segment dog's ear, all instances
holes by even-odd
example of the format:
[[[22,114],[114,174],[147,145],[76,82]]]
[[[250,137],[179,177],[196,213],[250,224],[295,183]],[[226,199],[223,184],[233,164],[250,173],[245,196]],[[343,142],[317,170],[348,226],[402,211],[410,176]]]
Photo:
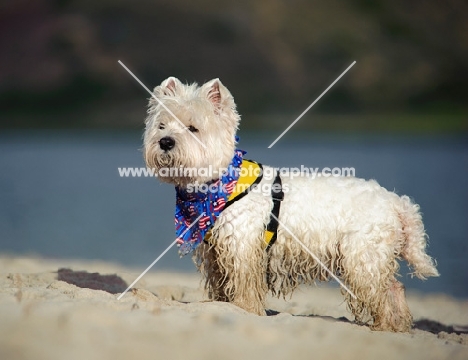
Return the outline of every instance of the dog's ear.
[[[219,80],[220,79],[214,79],[208,83],[207,89],[207,93],[206,95],[208,99],[215,107],[219,107],[221,103],[221,100],[220,85],[223,86]]]
[[[178,89],[182,87],[184,85],[177,78],[173,77],[168,78],[162,82],[160,86],[155,87],[154,92],[154,93],[157,97],[168,96],[172,96],[176,95]]]
[[[217,113],[221,112],[221,111],[227,107],[229,108],[233,108],[234,102],[231,94],[227,88],[223,85],[219,79],[213,79],[203,85],[201,89],[202,93],[213,105]]]

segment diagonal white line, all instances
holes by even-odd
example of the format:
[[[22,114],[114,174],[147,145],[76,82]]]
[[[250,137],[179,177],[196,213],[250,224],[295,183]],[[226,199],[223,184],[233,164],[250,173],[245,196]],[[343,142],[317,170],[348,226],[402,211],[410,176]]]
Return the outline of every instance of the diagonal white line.
[[[173,114],[173,112],[169,109],[155,96],[153,92],[148,89],[133,73],[133,72],[128,69],[119,59],[118,62],[135,80],[153,97],[180,125],[189,132],[190,135],[201,145],[205,148],[206,148],[205,144],[204,144],[183,124],[177,116]]]
[[[177,243],[177,239],[175,239],[148,267],[141,273],[125,291],[118,296],[117,300],[119,300],[138,282],[155,264]],[[182,234],[179,236],[183,236],[192,226],[194,226],[205,213],[203,212]]]
[[[289,125],[289,127],[281,133],[282,134],[268,146],[268,148],[272,148],[275,144],[278,141],[308,112],[318,101],[321,97],[327,93],[330,88],[336,84],[342,76],[344,76],[347,71],[353,66],[355,65],[356,61],[354,61],[330,86],[329,86],[303,113],[301,113],[297,119]]]
[[[354,299],[358,299],[357,298],[351,290],[343,284],[340,280],[334,273],[330,271],[326,265],[321,262],[319,258],[309,250],[307,246],[294,235],[291,230],[286,227],[275,215],[271,213],[271,216],[276,219],[281,226],[303,247],[305,251],[309,253],[315,261],[321,265],[329,274],[332,277],[351,295]]]

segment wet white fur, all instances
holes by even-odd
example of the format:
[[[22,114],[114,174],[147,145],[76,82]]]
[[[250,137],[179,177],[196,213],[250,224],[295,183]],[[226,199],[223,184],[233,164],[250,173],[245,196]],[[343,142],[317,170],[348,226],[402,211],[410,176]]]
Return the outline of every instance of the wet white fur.
[[[277,296],[290,294],[299,284],[330,280],[328,275],[284,228],[288,229],[353,291],[357,299],[342,291],[357,322],[368,323],[374,330],[407,331],[411,328],[412,318],[405,299],[403,286],[395,277],[399,267],[397,260],[406,260],[412,268],[415,276],[424,279],[429,276],[439,276],[433,261],[425,252],[426,236],[418,206],[406,196],[401,197],[381,187],[377,182],[350,177],[290,177],[283,174],[282,181],[288,191],[281,205],[278,239],[269,251],[265,251],[263,237],[273,204],[270,194],[259,192],[249,194],[225,210],[215,223],[210,244],[202,244],[196,249],[194,260],[205,278],[209,297],[214,300],[231,302],[251,312],[261,315],[265,314],[265,300],[268,290]],[[206,145],[206,150],[155,99],[150,100],[144,140],[146,161],[149,167],[204,167],[225,168],[231,160],[236,145],[234,137],[240,119],[230,92],[216,79],[201,86],[183,84],[175,78],[169,78],[156,88],[154,93],[178,118],[186,127],[191,125],[200,130],[194,134]],[[161,180],[182,186],[210,181],[205,177],[188,178],[174,177]],[[169,151],[160,150],[159,140],[167,135],[175,139],[175,148]],[[259,187],[273,182],[273,178],[265,176]]]

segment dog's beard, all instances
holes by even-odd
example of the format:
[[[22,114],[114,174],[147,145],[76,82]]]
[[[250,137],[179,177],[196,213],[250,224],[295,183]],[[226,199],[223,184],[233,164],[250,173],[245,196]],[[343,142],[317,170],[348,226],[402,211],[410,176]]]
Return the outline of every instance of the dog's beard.
[[[174,153],[161,151],[154,155],[153,160],[155,166],[154,167],[158,169],[163,168],[167,168],[176,167],[180,165],[178,161],[176,161],[176,157],[173,156],[173,154]]]
[[[154,168],[160,181],[173,184],[178,186],[185,187],[189,184],[194,183],[198,180],[196,176],[189,176],[191,173],[184,173],[184,169],[195,167],[193,164],[189,164],[182,161],[185,157],[182,156],[179,149],[173,149],[169,151],[162,150],[158,147],[149,149],[145,151],[145,160],[148,168]]]

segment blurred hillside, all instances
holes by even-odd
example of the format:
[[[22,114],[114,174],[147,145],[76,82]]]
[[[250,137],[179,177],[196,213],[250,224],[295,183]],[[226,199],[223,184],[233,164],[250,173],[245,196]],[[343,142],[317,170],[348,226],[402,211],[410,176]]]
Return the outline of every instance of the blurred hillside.
[[[468,131],[468,3],[464,0],[424,1],[385,0],[381,1],[364,0],[342,1],[269,0],[228,2],[209,0],[193,2],[178,0],[148,0],[134,1],[4,0],[0,6],[0,126],[4,128],[142,128],[148,95],[116,61],[121,60],[151,89],[169,76],[175,76],[184,81],[200,83],[218,77],[232,91],[244,120],[242,128],[256,128],[268,123],[281,130],[298,115],[353,61],[358,62],[311,111],[314,120],[300,122],[303,129],[350,130]]]

